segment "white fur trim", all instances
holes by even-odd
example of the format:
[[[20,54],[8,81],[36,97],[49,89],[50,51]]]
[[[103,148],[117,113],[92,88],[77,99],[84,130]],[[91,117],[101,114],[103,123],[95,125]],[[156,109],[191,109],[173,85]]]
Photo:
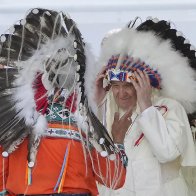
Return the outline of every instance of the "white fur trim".
[[[85,80],[85,93],[88,99],[88,103],[91,108],[95,114],[97,111],[97,107],[96,103],[94,99],[95,91],[95,86],[94,88],[96,75],[92,74],[96,72],[97,72],[98,67],[96,66],[95,65],[95,60],[94,56],[91,51],[89,43],[88,45],[87,43],[85,48],[86,60],[86,70],[84,78]]]
[[[16,102],[15,108],[18,113],[19,111],[18,116],[20,118],[24,118],[25,120],[25,124],[31,126],[34,124],[38,116],[38,112],[35,111],[36,105],[34,99],[34,92],[32,88],[32,84],[31,79],[26,82],[26,84],[23,83],[25,81],[22,81],[22,78],[18,78],[16,81],[16,83],[19,87],[15,88],[13,94],[13,101],[17,101]],[[32,78],[34,78],[33,76]],[[22,86],[22,82],[23,84]]]
[[[87,116],[82,116],[80,113],[80,112],[79,108],[78,108],[74,115],[74,117],[75,117],[77,122],[77,126],[84,132],[86,133],[89,129],[89,126],[87,122]]]
[[[42,79],[42,83],[45,88],[45,89],[49,91],[53,88],[51,83],[48,79],[48,77],[49,77],[47,72],[46,73],[46,70],[42,76],[41,81]]]
[[[73,57],[75,53],[75,49],[70,47],[70,45],[73,45],[74,39],[75,38],[71,35],[70,34],[68,38],[59,37],[54,40],[50,40],[38,50],[35,53],[31,58],[26,61],[19,61],[16,66],[20,69],[19,73],[19,77],[15,80],[16,89],[14,89],[13,96],[13,101],[16,102],[15,109],[16,107],[17,112],[19,112],[18,117],[20,118],[24,118],[25,120],[26,125],[28,125],[32,126],[38,118],[39,114],[36,110],[36,104],[34,98],[34,96],[33,83],[35,79],[38,72],[40,73],[44,73],[45,72],[45,68],[44,66],[49,57],[53,58],[57,51],[62,48],[66,48],[71,49],[66,53],[71,57]],[[49,82],[45,77],[44,84],[48,91],[50,87],[49,84],[48,86]],[[76,67],[72,66],[71,65],[71,69],[76,69]],[[75,71],[71,70],[70,73],[75,73]],[[59,59],[63,56],[58,56]]]
[[[46,118],[42,115],[41,114],[38,118],[36,123],[33,128],[33,131],[35,135],[42,135],[42,134],[47,128],[48,123],[47,122]]]

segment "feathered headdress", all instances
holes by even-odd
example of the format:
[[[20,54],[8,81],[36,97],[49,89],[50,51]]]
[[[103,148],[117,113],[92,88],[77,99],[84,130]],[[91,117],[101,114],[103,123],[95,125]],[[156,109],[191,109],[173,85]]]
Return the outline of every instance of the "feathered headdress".
[[[86,64],[86,55],[87,51],[80,32],[73,20],[63,13],[50,10],[36,8],[29,11],[26,17],[10,28],[7,33],[0,36],[0,63],[10,68],[0,69],[0,144],[5,151],[3,155],[5,156],[14,151],[24,138],[29,137],[29,151],[28,158],[29,166],[33,166],[35,161],[37,151],[42,134],[47,127],[47,121],[45,116],[52,92],[56,89],[64,89],[64,100],[62,100],[62,107],[68,106],[70,112],[75,111],[79,127],[85,135],[87,141],[98,144],[101,149],[108,154],[115,153],[115,147],[104,126],[99,121],[92,111],[92,107],[89,105],[86,90],[85,80]],[[53,96],[51,102],[56,98]]]
[[[141,23],[138,27],[134,28],[135,21],[131,27],[131,23],[126,27],[117,32],[115,32],[109,36],[103,41],[102,46],[101,54],[98,60],[100,66],[107,66],[107,79],[110,80],[130,81],[130,77],[133,77],[132,72],[137,69],[145,70],[149,76],[152,86],[160,89],[163,96],[170,97],[175,99],[182,103],[188,113],[190,113],[196,110],[196,57],[195,48],[183,37],[181,33],[171,27],[170,23],[164,20],[159,21],[157,20],[147,19],[145,22]]]

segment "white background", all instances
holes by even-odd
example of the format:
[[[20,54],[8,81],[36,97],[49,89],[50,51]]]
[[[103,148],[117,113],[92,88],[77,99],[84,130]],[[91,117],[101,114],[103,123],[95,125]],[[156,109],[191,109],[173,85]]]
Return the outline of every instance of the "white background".
[[[0,0],[0,33],[3,33],[14,23],[25,16],[26,11],[30,9],[30,8],[39,7],[47,8],[62,11],[69,14],[76,22],[82,33],[86,41],[90,43],[95,54],[98,55],[101,40],[107,31],[111,29],[116,28],[122,27],[132,20],[137,16],[141,17],[143,21],[148,16],[156,17],[160,19],[171,20],[175,25],[179,31],[182,31],[185,36],[190,40],[193,45],[196,45],[196,0],[159,0],[155,1],[151,0],[99,0],[97,1],[89,0],[34,0],[30,1],[26,0]]]

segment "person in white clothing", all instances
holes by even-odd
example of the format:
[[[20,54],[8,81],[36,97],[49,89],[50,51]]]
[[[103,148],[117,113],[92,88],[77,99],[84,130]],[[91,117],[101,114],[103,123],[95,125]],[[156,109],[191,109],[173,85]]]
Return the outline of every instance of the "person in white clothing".
[[[117,191],[113,191],[106,188],[100,187],[100,196],[106,195],[133,196],[189,196],[189,191],[184,179],[180,171],[181,167],[196,166],[196,154],[187,113],[193,113],[196,109],[196,73],[195,75],[196,61],[195,52],[193,48],[177,30],[171,28],[170,23],[163,20],[160,21],[148,19],[135,28],[134,24],[110,34],[102,43],[101,53],[97,63],[101,70],[98,75],[95,83],[96,87],[95,96],[97,103],[103,112],[107,127],[111,134],[116,133],[114,139],[120,143],[124,143],[126,152],[129,160],[126,179],[124,186]],[[125,120],[121,116],[126,112],[132,110],[132,115]],[[129,129],[125,131],[125,126],[128,120],[130,123]]]

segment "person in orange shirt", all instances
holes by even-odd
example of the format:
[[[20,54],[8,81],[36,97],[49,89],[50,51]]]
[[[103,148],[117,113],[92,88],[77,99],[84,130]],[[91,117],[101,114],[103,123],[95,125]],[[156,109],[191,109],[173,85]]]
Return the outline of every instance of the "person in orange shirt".
[[[100,122],[95,115],[96,107],[89,93],[90,85],[86,72],[92,64],[88,62],[91,57],[87,51],[80,33],[73,20],[62,13],[44,9],[38,9],[36,8],[29,11],[25,18],[18,23],[14,25],[10,34],[1,35],[0,43],[1,47],[0,56],[0,64],[10,65],[11,69],[1,69],[0,72],[0,141],[2,156],[0,163],[1,173],[0,177],[1,193],[5,195],[5,189],[9,194],[18,195],[57,195],[96,196],[98,193],[96,181],[113,189],[117,189],[123,186],[125,180],[126,168],[128,161],[123,144],[125,132],[130,125],[130,122],[126,116],[130,116],[131,111],[128,111],[123,117],[119,119],[119,123],[123,125],[121,130],[112,132],[114,140],[111,139],[105,128]]]

